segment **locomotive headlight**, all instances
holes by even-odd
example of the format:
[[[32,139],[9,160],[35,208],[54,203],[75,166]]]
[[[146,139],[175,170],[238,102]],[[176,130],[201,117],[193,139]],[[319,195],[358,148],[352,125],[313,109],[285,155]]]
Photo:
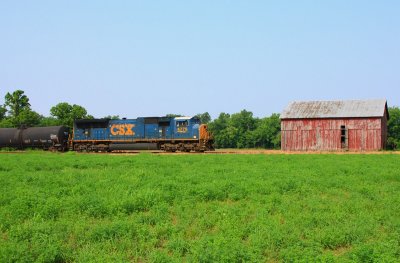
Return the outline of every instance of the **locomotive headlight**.
[[[192,137],[196,139],[196,136],[194,136]]]

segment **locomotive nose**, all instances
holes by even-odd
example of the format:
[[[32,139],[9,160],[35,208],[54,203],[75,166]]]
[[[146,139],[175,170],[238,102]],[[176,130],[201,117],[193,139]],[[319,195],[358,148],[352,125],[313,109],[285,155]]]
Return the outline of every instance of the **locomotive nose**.
[[[204,124],[201,124],[199,130],[199,134],[200,140],[209,140],[211,137],[211,135],[208,130],[208,125]]]

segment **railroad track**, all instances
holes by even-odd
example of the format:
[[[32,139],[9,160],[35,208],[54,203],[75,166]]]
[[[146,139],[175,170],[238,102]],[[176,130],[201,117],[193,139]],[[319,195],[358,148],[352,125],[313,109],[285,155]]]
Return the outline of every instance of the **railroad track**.
[[[396,154],[396,155],[400,154],[400,151],[390,151],[368,152],[310,152],[302,151],[288,152],[277,150],[240,150],[230,149],[228,150],[222,150],[199,152],[169,152],[154,150],[129,151],[124,151],[102,152],[88,152],[90,153],[82,152],[77,152],[77,154],[98,154],[121,155],[135,155],[143,153],[158,155],[194,155],[223,154],[264,154],[268,155],[273,154],[330,154],[336,155],[335,154],[341,155],[339,154],[377,154],[375,155]],[[21,154],[28,153],[31,151],[0,151],[0,154]]]
[[[100,152],[97,154],[117,154],[115,155],[122,154],[135,154],[146,153],[162,155],[184,155],[203,154],[233,154],[236,152],[222,151],[215,151],[195,152],[168,152],[162,151],[148,150],[143,150],[141,151],[122,151],[104,152]]]

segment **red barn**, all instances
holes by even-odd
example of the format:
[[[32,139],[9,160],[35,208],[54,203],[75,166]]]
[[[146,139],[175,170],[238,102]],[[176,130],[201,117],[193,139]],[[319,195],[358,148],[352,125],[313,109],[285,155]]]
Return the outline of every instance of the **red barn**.
[[[389,117],[386,100],[352,100],[350,101],[325,101],[293,102],[288,105],[281,115],[281,149],[285,151],[339,151],[343,150],[356,151],[372,151],[384,149],[386,145],[387,135],[387,121]]]

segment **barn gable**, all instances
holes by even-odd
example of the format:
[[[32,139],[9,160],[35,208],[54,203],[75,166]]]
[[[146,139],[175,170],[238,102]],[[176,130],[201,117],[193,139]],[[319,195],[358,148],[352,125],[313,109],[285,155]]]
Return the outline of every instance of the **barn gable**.
[[[388,118],[387,104],[385,99],[378,99],[374,100],[359,100],[337,101],[297,101],[290,103],[281,115],[281,119],[305,119],[328,118],[355,118],[378,117],[382,117],[387,116]]]

